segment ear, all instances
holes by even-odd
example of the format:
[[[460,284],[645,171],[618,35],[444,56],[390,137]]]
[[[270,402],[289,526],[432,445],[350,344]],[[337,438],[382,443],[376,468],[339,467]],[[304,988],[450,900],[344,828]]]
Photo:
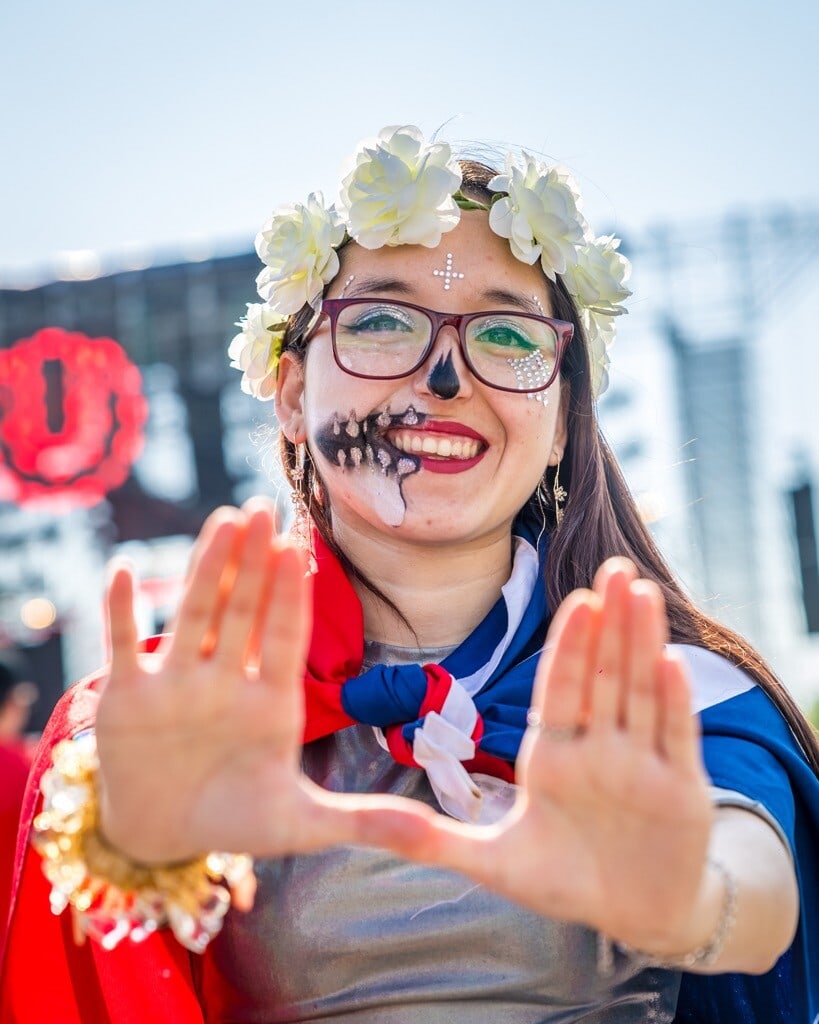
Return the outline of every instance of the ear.
[[[290,352],[284,352],[281,356],[278,371],[275,401],[275,411],[283,432],[288,440],[295,444],[306,441],[304,410],[304,382],[303,363]]]
[[[567,381],[561,379],[560,386],[560,398],[552,450],[548,464],[552,466],[558,465],[563,458],[568,438],[568,410],[570,399],[570,387]]]

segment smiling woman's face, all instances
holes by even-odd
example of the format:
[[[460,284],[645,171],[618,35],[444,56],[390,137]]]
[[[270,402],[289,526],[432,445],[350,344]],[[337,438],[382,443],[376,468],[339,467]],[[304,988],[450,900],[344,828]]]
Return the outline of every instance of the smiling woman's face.
[[[558,377],[538,401],[527,395],[497,390],[477,380],[464,361],[455,327],[443,326],[426,361],[412,374],[393,380],[361,379],[343,371],[334,360],[329,323],[325,319],[308,344],[304,366],[285,353],[280,371],[277,411],[285,434],[292,441],[306,440],[331,505],[333,524],[364,533],[389,531],[411,541],[434,544],[481,541],[510,531],[513,518],[534,491],[547,465],[558,463],[565,446],[565,410]],[[437,250],[411,245],[368,251],[353,243],[345,247],[342,269],[327,296],[405,301],[451,314],[493,310],[551,315],[547,284],[538,266],[526,266],[511,254],[508,242],[491,232],[485,212],[464,211],[457,229],[445,235]]]

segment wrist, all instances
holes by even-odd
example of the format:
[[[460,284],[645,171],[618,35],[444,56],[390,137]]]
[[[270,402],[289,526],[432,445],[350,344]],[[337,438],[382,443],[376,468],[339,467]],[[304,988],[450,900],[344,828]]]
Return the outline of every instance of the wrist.
[[[100,833],[97,773],[96,739],[91,735],[57,744],[52,753],[52,767],[44,774],[41,785],[44,797],[43,809],[34,820],[33,844],[43,856],[43,871],[51,886],[51,907],[56,914],[71,906],[81,932],[96,937],[105,948],[112,948],[128,935],[137,942],[161,926],[169,925],[180,943],[199,953],[216,933],[231,902],[231,889],[245,908],[252,903],[253,873],[250,857],[217,852],[182,863],[153,864],[136,861]]]
[[[709,857],[704,867],[700,884],[685,925],[671,934],[651,941],[638,950],[624,943],[618,943],[624,950],[644,956],[653,965],[689,970],[712,965],[719,959],[735,922],[737,895],[737,883],[731,871],[720,861]]]

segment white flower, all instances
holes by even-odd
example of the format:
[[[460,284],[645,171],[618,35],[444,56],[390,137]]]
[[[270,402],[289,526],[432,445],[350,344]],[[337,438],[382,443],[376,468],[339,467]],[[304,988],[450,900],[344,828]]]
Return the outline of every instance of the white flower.
[[[453,198],[460,186],[462,176],[458,164],[452,159],[450,146],[445,143],[426,143],[419,129],[413,126],[383,128],[376,140],[364,143],[355,155],[353,168],[342,180],[339,205],[347,223],[350,236],[367,250],[403,244],[418,244],[432,248],[439,244],[443,233],[451,230],[458,224],[460,212]]]
[[[610,363],[609,350],[614,341],[616,331],[614,317],[610,315],[598,313],[591,309],[581,308],[579,314],[587,341],[589,352],[592,392],[597,399],[606,391],[609,381],[608,370]]]
[[[248,304],[246,317],[236,324],[243,330],[231,340],[228,350],[231,367],[244,371],[240,387],[244,392],[264,401],[274,398],[279,359],[288,318],[274,311],[267,304]]]
[[[260,258],[267,266],[257,277],[257,290],[273,311],[283,314],[295,313],[308,303],[318,312],[324,288],[338,274],[339,262],[335,249],[343,242],[345,230],[334,208],[326,208],[321,193],[311,193],[306,204],[283,205],[275,210],[256,238],[256,249]]]
[[[580,305],[596,313],[616,316],[627,312],[621,305],[632,293],[625,285],[630,275],[631,265],[627,258],[617,251],[621,241],[612,235],[598,238],[579,249],[576,264],[567,266],[564,276],[564,280],[570,293]]]
[[[564,170],[555,166],[550,167],[522,152],[522,167],[511,153],[506,158],[505,173],[494,177],[487,186],[493,191],[509,193],[492,204],[489,218],[490,226],[495,233],[509,240],[513,254],[522,262],[532,265],[540,258],[544,273],[552,281],[577,259],[577,247],[583,244],[588,228],[580,209],[579,192],[570,175]]]

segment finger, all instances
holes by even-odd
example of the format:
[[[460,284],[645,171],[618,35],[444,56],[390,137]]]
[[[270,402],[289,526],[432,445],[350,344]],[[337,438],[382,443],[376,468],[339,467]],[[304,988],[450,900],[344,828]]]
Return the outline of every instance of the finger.
[[[216,641],[213,652],[213,657],[224,663],[245,665],[245,656],[266,586],[273,534],[273,519],[269,507],[257,506],[250,515],[243,533],[241,552],[236,567],[236,573],[226,592],[224,604],[221,610]]]
[[[138,633],[134,615],[134,583],[132,569],[125,561],[112,563],[110,570],[110,579],[106,593],[107,627],[111,666],[110,676],[113,683],[134,679],[138,670],[138,657],[137,653]]]
[[[659,738],[660,750],[670,762],[692,774],[703,772],[700,721],[692,712],[691,693],[687,669],[678,654],[666,650],[661,657],[660,664],[662,701],[660,705]]]
[[[596,730],[608,730],[617,727],[624,702],[626,679],[626,635],[630,584],[636,578],[636,571],[632,563],[625,559],[608,559],[597,573],[594,584],[594,591],[602,596],[602,602],[597,649],[597,661],[591,676],[591,696],[589,728]]]
[[[658,586],[650,580],[636,580],[631,586],[628,621],[627,686],[625,696],[624,723],[633,742],[642,749],[654,749],[659,741],[657,733],[662,697],[660,664],[667,632],[664,602]]]
[[[275,500],[265,495],[254,495],[243,503],[242,510],[249,518],[253,513],[261,509],[266,510],[271,516],[273,523],[273,530],[276,535],[280,534],[282,530],[282,516],[278,505]]]
[[[185,582],[191,579],[204,553],[211,542],[214,534],[225,521],[235,521],[237,510],[232,506],[221,506],[212,512],[207,518],[201,529],[191,552],[185,576]]]
[[[265,573],[265,580],[245,654],[246,664],[258,668],[262,635],[273,584],[273,575],[268,564]],[[277,503],[272,499],[263,495],[250,497],[242,506],[242,511],[249,517],[259,510],[265,510],[271,517],[274,537],[280,535],[282,528],[282,517]],[[265,555],[269,562],[270,551]]]
[[[533,709],[539,713],[542,725],[552,729],[562,729],[580,726],[584,722],[588,701],[587,685],[594,657],[595,633],[600,601],[596,595],[587,590],[575,590],[560,605],[550,628],[547,649],[542,657],[537,671],[533,696]]]
[[[233,560],[242,529],[241,513],[234,509],[223,509],[195,559],[195,563],[184,588],[171,637],[167,646],[167,662],[179,668],[190,665],[212,650],[214,625],[222,598],[221,589],[222,582]]]
[[[183,594],[186,587],[190,582],[202,557],[203,553],[212,541],[212,537],[220,523],[224,522],[226,515],[231,516],[234,511],[231,507],[220,507],[208,516],[200,530],[189,556],[183,580]],[[157,653],[164,655],[170,651],[172,645],[173,635],[176,631],[180,608],[178,605],[156,650]]]
[[[282,538],[276,542],[271,562],[272,586],[261,637],[259,671],[260,679],[277,691],[280,697],[297,700],[300,709],[302,705],[302,682],[312,619],[312,580],[307,574],[307,561],[305,553]]]

